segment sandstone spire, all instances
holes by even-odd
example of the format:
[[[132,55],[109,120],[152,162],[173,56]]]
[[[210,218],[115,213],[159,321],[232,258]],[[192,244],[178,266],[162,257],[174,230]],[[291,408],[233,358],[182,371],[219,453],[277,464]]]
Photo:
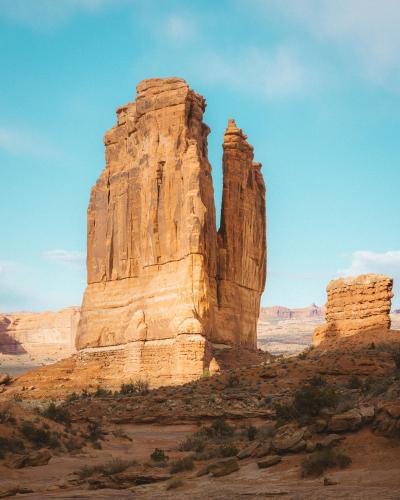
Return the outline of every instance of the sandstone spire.
[[[85,355],[114,350],[123,358],[124,371],[153,379],[155,375],[160,383],[185,381],[198,376],[208,367],[212,356],[212,341],[255,347],[256,331],[260,297],[265,281],[265,191],[259,164],[252,164],[253,151],[242,132],[231,120],[224,138],[224,186],[222,223],[219,236],[216,229],[213,186],[207,154],[207,137],[210,129],[202,121],[205,105],[204,98],[191,90],[184,80],[177,78],[144,80],[137,86],[137,100],[117,109],[117,125],[105,134],[106,166],[92,191],[88,212],[88,283],[82,306],[82,314],[77,337],[77,347]]]

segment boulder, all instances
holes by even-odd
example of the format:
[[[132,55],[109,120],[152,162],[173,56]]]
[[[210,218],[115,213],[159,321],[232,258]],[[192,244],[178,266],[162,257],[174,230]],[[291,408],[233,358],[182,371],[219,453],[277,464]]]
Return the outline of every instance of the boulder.
[[[253,455],[257,449],[259,446],[260,448],[260,443],[258,442],[254,442],[242,450],[237,454],[237,458],[240,460],[247,458]]]
[[[278,429],[276,434],[272,441],[272,447],[278,452],[288,452],[293,450],[291,449],[296,449],[296,446],[301,444],[301,446],[305,447],[305,442],[303,438],[305,430],[303,429],[298,429],[294,427],[290,424],[288,424]]]
[[[329,421],[328,428],[329,431],[338,432],[354,431],[360,428],[362,424],[362,418],[360,412],[354,409],[343,413],[332,416],[331,420]]]
[[[259,461],[258,460],[257,464],[260,469],[267,468],[277,464],[281,462],[282,458],[280,456],[276,455],[271,455]]]
[[[219,477],[223,476],[228,475],[238,470],[239,470],[239,466],[238,462],[236,458],[226,458],[206,465],[206,466],[199,470],[196,476],[199,477],[208,474],[212,475],[214,477]]]

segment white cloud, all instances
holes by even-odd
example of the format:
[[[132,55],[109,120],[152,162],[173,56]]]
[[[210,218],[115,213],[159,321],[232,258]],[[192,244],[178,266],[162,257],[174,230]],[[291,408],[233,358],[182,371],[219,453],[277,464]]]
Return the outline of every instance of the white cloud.
[[[386,275],[394,279],[394,299],[398,304],[400,296],[400,251],[397,250],[379,253],[370,251],[357,251],[352,254],[350,266],[347,268],[339,270],[338,273],[342,276],[357,276],[357,275],[373,273]]]
[[[80,268],[84,266],[85,262],[85,255],[83,252],[75,251],[71,251],[59,249],[51,250],[44,252],[44,257],[48,259],[56,262],[60,262],[68,265]]]
[[[122,0],[0,0],[0,16],[14,22],[34,28],[46,29],[63,24],[79,12],[85,12],[92,13],[107,7],[114,6]]]
[[[59,150],[50,143],[46,138],[39,134],[26,129],[19,128],[3,127],[0,126],[0,150],[4,150],[8,153],[19,156],[30,156],[42,158],[59,159],[62,154]]]
[[[254,1],[267,15],[274,11],[280,12],[303,27],[315,38],[322,42],[327,42],[342,50],[346,56],[351,55],[355,58],[363,75],[377,83],[400,86],[400,2],[395,0],[261,0]]]
[[[197,34],[197,29],[196,24],[193,19],[188,17],[177,14],[173,14],[166,17],[164,21],[164,32],[169,39],[173,41],[180,42],[185,42],[191,40],[195,38]]]
[[[204,54],[202,64],[196,57],[196,67],[201,70],[198,77],[212,84],[222,84],[242,91],[255,92],[267,98],[286,97],[306,94],[319,85],[318,78],[314,70],[304,62],[293,46],[281,45],[270,49],[261,49],[252,47],[236,52],[233,57],[215,52],[211,52]]]

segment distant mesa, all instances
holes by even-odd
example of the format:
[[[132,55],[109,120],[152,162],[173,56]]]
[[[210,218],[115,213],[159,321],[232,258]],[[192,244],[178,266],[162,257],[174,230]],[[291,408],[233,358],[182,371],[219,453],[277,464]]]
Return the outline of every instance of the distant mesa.
[[[318,318],[323,318],[325,309],[324,306],[318,306],[314,303],[309,306],[302,308],[289,308],[281,306],[261,307],[260,312],[260,321],[265,321],[279,319],[295,319]]]
[[[217,232],[211,169],[207,152],[207,139],[210,129],[202,120],[206,104],[204,98],[192,90],[184,80],[177,78],[143,80],[137,87],[136,101],[117,108],[117,124],[105,134],[106,166],[92,190],[88,211],[88,231],[87,260],[88,284],[84,295],[76,341],[80,362],[84,364],[91,360],[115,360],[123,374],[145,378],[156,384],[180,383],[200,377],[209,367],[214,356],[213,345],[222,344],[255,350],[260,301],[266,278],[266,226],[265,187],[259,164],[253,161],[253,147],[246,141],[246,136],[233,120],[229,120],[223,143],[223,195],[220,227]]]
[[[356,277],[343,278],[331,281],[326,288],[328,297],[325,317],[326,323],[315,330],[313,341],[314,347],[325,341],[338,339],[342,337],[350,337],[368,332],[383,331],[390,331],[391,321],[390,317],[393,280],[387,276],[376,274],[369,274]]]

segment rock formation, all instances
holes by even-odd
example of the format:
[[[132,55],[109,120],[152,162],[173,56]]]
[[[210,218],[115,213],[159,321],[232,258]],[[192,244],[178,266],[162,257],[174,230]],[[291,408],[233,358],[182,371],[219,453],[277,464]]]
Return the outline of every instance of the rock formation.
[[[383,275],[370,274],[351,278],[344,278],[331,281],[327,288],[328,299],[325,312],[326,324],[315,329],[313,341],[314,346],[319,345],[322,341],[341,337],[345,337],[370,331],[389,330],[391,323],[390,316],[393,280]]]
[[[13,355],[18,354],[26,354],[45,356],[54,359],[60,359],[70,356],[75,350],[75,340],[79,318],[79,308],[71,307],[57,312],[27,313],[28,312],[3,314],[0,315],[0,353]]]
[[[206,100],[190,89],[184,80],[176,78],[143,80],[138,86],[136,101],[117,109],[117,125],[105,134],[106,166],[92,191],[88,211],[88,244],[87,257],[88,285],[84,295],[80,325],[76,344],[83,362],[89,356],[118,356],[125,372],[164,383],[172,381],[178,383],[198,377],[208,367],[212,357],[212,342],[256,348],[256,329],[261,294],[264,288],[266,271],[265,189],[259,164],[253,163],[253,149],[231,119],[225,134],[223,164],[224,180],[221,228],[217,234],[211,168],[207,155],[207,137],[210,130],[202,121]]]
[[[318,306],[315,304],[311,304],[310,306],[302,308],[294,308],[292,309],[287,307],[281,306],[261,307],[260,312],[260,320],[266,321],[270,320],[281,319],[281,320],[288,319],[296,319],[319,318],[323,318],[324,314],[324,306]]]

